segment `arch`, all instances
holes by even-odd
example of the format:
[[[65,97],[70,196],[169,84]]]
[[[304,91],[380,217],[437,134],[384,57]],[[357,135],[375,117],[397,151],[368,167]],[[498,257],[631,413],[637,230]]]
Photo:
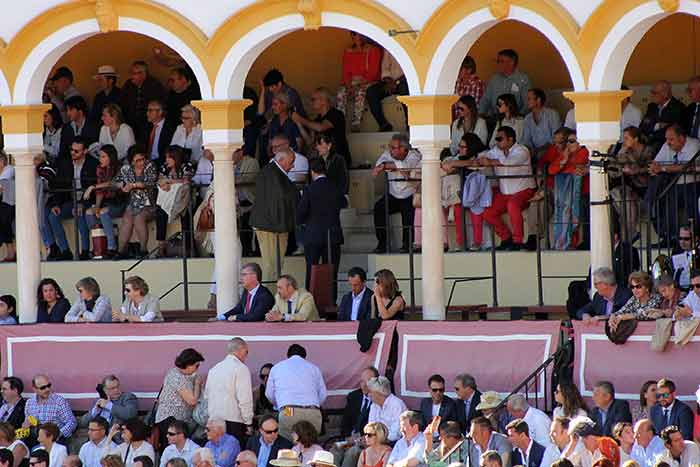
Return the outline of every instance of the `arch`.
[[[454,83],[464,56],[482,34],[498,22],[487,8],[483,8],[467,15],[451,27],[437,47],[427,70],[424,88],[424,93],[428,95],[441,95],[453,93]],[[554,24],[537,12],[518,6],[512,5],[507,20],[516,20],[534,28],[546,36],[561,56],[569,73],[574,89],[578,91],[586,89],[584,75],[575,52],[570,43]]]
[[[290,11],[286,15],[273,18],[252,28],[241,35],[225,53],[214,82],[214,99],[240,99],[248,72],[259,55],[276,40],[290,32],[304,28],[304,19],[301,14]],[[371,38],[387,50],[395,57],[405,74],[411,94],[420,94],[420,78],[410,54],[399,41],[389,36],[384,26],[379,26],[373,21],[339,11],[324,11],[321,15],[321,26],[353,30]],[[225,41],[219,41],[224,47]]]
[[[663,10],[656,0],[639,5],[622,16],[609,31],[598,48],[592,63],[588,86],[591,91],[610,90],[620,89],[627,64],[634,50],[646,33],[661,20],[673,14],[684,13],[695,16],[700,16],[700,3],[687,0],[681,0],[677,11],[670,13]]]
[[[5,66],[12,91],[12,102],[17,105],[40,103],[44,84],[52,68],[60,57],[76,44],[89,37],[101,32],[95,13],[94,6],[84,2],[73,2],[58,6],[46,12],[33,20],[16,35],[8,46],[7,57],[12,57]],[[190,22],[176,13],[164,7],[136,0],[126,0],[118,5],[118,30],[144,34],[162,42],[175,51],[189,64],[196,76],[204,99],[212,98],[212,91],[208,63],[201,58],[205,57],[206,37]],[[171,31],[178,31],[177,35]]]
[[[0,105],[10,105],[12,102],[12,100],[10,88],[4,72],[0,69]]]

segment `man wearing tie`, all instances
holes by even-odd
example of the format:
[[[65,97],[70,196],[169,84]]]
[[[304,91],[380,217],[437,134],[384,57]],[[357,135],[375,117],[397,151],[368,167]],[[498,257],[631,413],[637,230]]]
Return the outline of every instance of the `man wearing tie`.
[[[687,91],[690,102],[685,108],[683,114],[683,124],[689,137],[698,138],[698,136],[700,125],[700,76],[695,76],[689,80]]]
[[[262,271],[260,267],[257,263],[248,263],[243,265],[240,275],[240,283],[244,290],[240,301],[235,307],[219,317],[220,320],[247,322],[265,321],[265,314],[274,306],[274,298],[270,291],[261,284],[262,276]]]
[[[659,433],[668,426],[674,425],[679,428],[685,440],[693,441],[693,435],[694,417],[691,409],[684,403],[676,399],[676,388],[674,382],[668,379],[664,378],[657,382],[657,404],[650,408],[650,415],[657,433]]]
[[[175,128],[166,122],[165,117],[164,104],[158,100],[152,100],[148,103],[147,110],[147,118],[148,122],[147,129],[147,153],[150,160],[161,166],[165,160],[165,153],[171,143]]]
[[[472,419],[481,414],[476,408],[481,400],[481,393],[477,389],[475,378],[468,373],[458,374],[455,380],[454,388],[457,395],[456,405],[457,421],[460,425],[463,433],[467,433],[470,428],[470,424]]]
[[[295,278],[289,275],[282,275],[277,282],[277,293],[274,298],[274,305],[270,311],[265,315],[265,321],[271,322],[310,321],[318,321],[320,318],[315,303],[313,295],[303,288],[299,288]]]
[[[688,291],[690,284],[690,270],[692,269],[691,256],[691,252],[693,248],[691,229],[687,226],[680,226],[678,241],[681,252],[672,256],[672,261],[674,272],[674,278],[682,290]]]

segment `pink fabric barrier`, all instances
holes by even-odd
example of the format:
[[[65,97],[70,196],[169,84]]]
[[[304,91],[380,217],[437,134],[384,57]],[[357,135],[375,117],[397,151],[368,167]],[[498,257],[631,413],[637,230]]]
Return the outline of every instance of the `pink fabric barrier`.
[[[700,337],[696,334],[686,346],[678,348],[672,343],[667,344],[664,352],[655,352],[651,350],[651,343],[655,328],[655,322],[639,322],[634,333],[624,345],[615,345],[607,339],[603,322],[589,325],[579,322],[574,322],[576,341],[575,381],[584,397],[591,397],[595,381],[606,380],[613,382],[616,390],[616,397],[634,402],[639,400],[639,390],[645,381],[668,377],[675,382],[680,400],[695,400],[695,392],[698,388],[697,372],[693,370],[700,359]]]
[[[306,348],[309,360],[321,367],[329,392],[329,397],[324,406],[330,408],[344,407],[345,394],[358,387],[358,376],[363,367],[373,365],[384,371],[387,363],[395,322],[385,322],[375,336],[370,352],[361,353],[356,338],[357,323],[254,323],[248,324],[216,323],[110,324],[45,324],[25,326],[0,326],[0,352],[2,356],[2,374],[18,376],[24,381],[27,391],[31,392],[30,382],[33,375],[41,372],[50,375],[54,390],[68,398],[74,410],[87,410],[96,398],[95,386],[105,374],[113,373],[119,376],[124,390],[134,392],[140,399],[142,409],[149,409],[162,384],[165,373],[172,367],[176,355],[185,348],[193,347],[203,354],[206,360],[201,366],[200,373],[205,376],[208,370],[225,356],[227,341],[236,336],[244,337],[249,344],[250,353],[246,362],[252,373],[254,386],[260,385],[257,375],[260,367],[266,362],[275,363],[285,358],[289,344],[298,343]]]
[[[481,321],[477,322],[400,322],[397,327],[399,337],[397,371],[395,377],[396,392],[411,407],[418,408],[420,398],[430,397],[427,380],[432,374],[439,373],[446,379],[447,394],[454,398],[453,383],[456,375],[465,371],[474,376],[481,391],[492,390],[507,395],[557,349],[560,325],[558,321]],[[539,393],[541,398],[544,380],[542,376],[539,385]]]

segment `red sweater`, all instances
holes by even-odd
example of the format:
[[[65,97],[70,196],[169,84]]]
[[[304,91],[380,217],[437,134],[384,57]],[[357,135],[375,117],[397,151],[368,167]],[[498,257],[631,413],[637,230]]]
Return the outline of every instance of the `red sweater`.
[[[369,83],[375,82],[381,80],[381,68],[382,50],[375,46],[366,46],[364,50],[346,49],[343,56],[343,84],[347,85],[351,84],[353,76],[361,76]]]

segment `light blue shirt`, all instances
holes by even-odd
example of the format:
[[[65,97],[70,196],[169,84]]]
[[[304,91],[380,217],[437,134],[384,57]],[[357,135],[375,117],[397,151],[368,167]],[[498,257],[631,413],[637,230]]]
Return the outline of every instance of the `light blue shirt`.
[[[358,295],[352,294],[352,306],[351,315],[350,319],[353,321],[357,321],[360,307],[363,298],[366,291],[369,290],[365,286],[362,291]]]
[[[265,394],[278,410],[288,405],[320,407],[327,397],[327,390],[320,368],[298,355],[293,356],[274,365],[269,374]],[[299,384],[300,380],[305,384]]]
[[[546,145],[551,144],[554,132],[561,126],[561,120],[559,114],[554,110],[546,107],[541,110],[539,123],[535,121],[534,116],[532,112],[527,115],[524,120],[523,139],[522,144],[532,149],[538,148]]]
[[[110,424],[112,419],[112,414],[111,412],[113,405],[112,401],[110,399],[104,408],[98,408],[96,404],[93,407],[91,411],[91,417],[93,418],[99,416],[104,417]]]
[[[635,461],[642,467],[652,467],[656,464],[657,458],[660,455],[664,452],[665,448],[663,441],[659,436],[654,436],[647,447],[645,448],[635,442],[631,452],[631,458]]]
[[[425,454],[425,435],[420,431],[410,442],[407,442],[405,437],[401,437],[396,443],[387,461],[387,464],[393,464],[400,461],[414,459],[418,460],[419,462],[424,462]]]
[[[79,457],[83,464],[83,467],[100,467],[101,463],[100,462],[106,451],[111,451],[117,448],[116,444],[108,441],[106,437],[98,444],[96,444],[91,441],[84,443],[79,450]],[[109,448],[105,447],[109,444]]]
[[[185,442],[182,451],[178,451],[176,444],[171,444],[166,447],[161,456],[160,463],[160,467],[164,467],[167,465],[168,461],[174,458],[181,458],[186,461],[188,467],[192,467],[192,457],[195,451],[201,447],[189,438]]]
[[[209,448],[212,452],[216,466],[221,467],[233,467],[235,464],[235,460],[240,452],[240,443],[234,436],[224,433],[222,437],[216,442],[209,440],[204,447]]]
[[[479,100],[479,111],[481,114],[494,115],[498,113],[496,104],[498,97],[503,94],[513,94],[517,104],[519,112],[523,115],[527,113],[527,93],[531,86],[528,75],[516,70],[512,75],[506,76],[500,73],[495,73],[488,82],[484,96]]]
[[[268,462],[272,447],[272,445],[266,444],[261,435],[260,440],[260,446],[259,451],[257,457],[257,467],[267,467]]]

